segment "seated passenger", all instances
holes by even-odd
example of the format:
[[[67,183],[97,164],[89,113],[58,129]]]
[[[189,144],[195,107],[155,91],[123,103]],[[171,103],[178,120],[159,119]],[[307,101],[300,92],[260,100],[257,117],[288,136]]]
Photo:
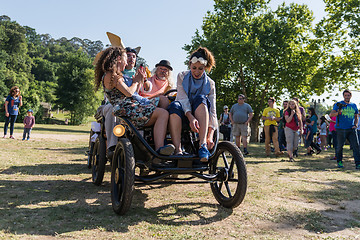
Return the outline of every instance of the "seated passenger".
[[[177,81],[177,92],[176,101],[172,102],[169,107],[170,119],[169,124],[170,132],[175,149],[175,154],[182,155],[181,140],[181,133],[183,120],[189,124],[192,131],[199,134],[200,145],[199,152],[200,161],[207,162],[210,154],[208,150],[214,147],[213,137],[214,131],[217,127],[216,104],[215,82],[207,76],[205,70],[210,71],[215,65],[215,60],[211,52],[206,47],[201,47],[194,51],[191,55],[189,63],[190,71],[185,71],[178,74]]]
[[[113,112],[115,116],[124,117],[128,118],[132,123],[136,127],[150,126],[154,125],[154,137],[155,149],[159,154],[166,155],[171,155],[174,150],[174,146],[172,144],[164,146],[164,141],[167,128],[167,124],[169,116],[167,110],[160,108],[158,108],[159,98],[147,99],[140,96],[136,91],[146,76],[145,69],[143,68],[138,69],[133,79],[123,76],[122,71],[124,70],[127,63],[127,56],[125,50],[119,47],[110,47],[105,50],[96,64],[95,75],[95,85],[97,90],[101,83],[110,102],[113,106]]]
[[[161,60],[160,62],[155,65],[154,75],[146,80],[144,80],[143,86],[141,86],[139,90],[139,94],[144,97],[149,98],[160,97],[160,102],[159,106],[163,108],[167,108],[169,104],[169,103],[168,99],[164,96],[162,95],[172,88],[171,74],[173,69],[171,66],[169,61],[165,60]]]

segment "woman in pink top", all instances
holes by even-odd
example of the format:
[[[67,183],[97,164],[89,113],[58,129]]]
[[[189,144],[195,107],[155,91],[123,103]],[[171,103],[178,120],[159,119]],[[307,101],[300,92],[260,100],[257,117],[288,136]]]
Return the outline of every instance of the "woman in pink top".
[[[294,161],[293,152],[297,149],[299,141],[299,129],[302,129],[302,120],[300,111],[298,106],[294,100],[290,100],[287,107],[284,112],[284,116],[286,124],[284,129],[286,138],[287,146],[287,150],[289,157],[290,162]]]
[[[330,132],[332,137],[333,147],[336,153],[337,143],[337,133],[335,128],[336,120],[336,116],[334,117],[330,117],[329,124],[329,132]],[[336,156],[331,159],[336,160]]]

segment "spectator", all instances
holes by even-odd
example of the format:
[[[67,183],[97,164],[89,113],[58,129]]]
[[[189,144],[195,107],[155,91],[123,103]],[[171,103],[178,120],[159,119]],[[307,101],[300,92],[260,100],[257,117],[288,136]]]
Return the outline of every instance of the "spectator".
[[[283,102],[283,109],[280,110],[280,114],[281,120],[279,121],[278,130],[278,138],[280,151],[285,151],[286,149],[286,140],[284,128],[285,128],[285,122],[283,118],[284,111],[288,106],[288,101],[286,100],[284,101]]]
[[[300,105],[299,100],[297,97],[294,97],[291,99],[295,100],[299,108],[301,115],[303,126],[303,129],[302,129],[299,130],[299,134],[304,138],[304,134],[301,133],[304,133],[305,129],[304,129],[305,128],[306,114],[305,109]],[[295,153],[296,157],[297,155],[297,150]],[[303,138],[303,142],[305,142],[305,141]]]
[[[321,144],[320,146],[322,150],[327,151],[327,129],[328,125],[326,121],[325,116],[322,116],[320,119],[320,127],[319,125],[320,131],[320,136]]]
[[[342,160],[343,156],[343,146],[347,138],[350,143],[352,149],[355,162],[356,169],[360,170],[360,153],[359,144],[357,136],[358,115],[359,113],[356,104],[350,102],[352,95],[351,91],[347,90],[344,90],[343,93],[344,100],[334,104],[333,109],[330,114],[330,118],[336,116],[336,123],[335,127],[337,132],[337,146],[336,150],[337,166],[340,168],[344,168]]]
[[[313,128],[313,135],[317,136],[316,135],[317,130],[317,126],[318,116],[316,114],[315,109],[312,107],[311,106],[308,110],[308,112],[310,116],[311,124]],[[311,148],[316,150],[316,154],[322,153],[320,148],[312,138]]]
[[[307,148],[307,152],[306,154],[307,156],[311,156],[312,154],[311,142],[313,141],[313,128],[311,124],[311,121],[308,117],[305,122],[305,129],[304,136],[305,134],[304,140],[305,138],[305,143],[304,143],[306,150]]]
[[[230,141],[231,126],[230,115],[228,111],[228,106],[225,105],[223,109],[224,109],[224,111],[220,116],[219,123],[220,121],[220,131],[223,135],[223,140],[228,141]]]
[[[10,89],[10,92],[5,101],[5,117],[4,134],[3,138],[6,138],[9,122],[10,124],[10,138],[12,139],[16,139],[13,135],[14,128],[14,124],[16,121],[17,117],[19,113],[19,107],[23,105],[22,98],[19,88],[15,86]]]
[[[289,157],[289,161],[293,162],[294,160],[294,151],[296,151],[298,147],[299,139],[299,134],[298,130],[303,128],[302,124],[301,115],[299,108],[295,100],[291,100],[288,104],[288,106],[285,111],[284,114],[285,124],[285,128],[284,130],[286,138],[287,146],[287,150]]]
[[[270,157],[270,150],[271,152],[270,143],[272,139],[274,147],[275,151],[275,155],[279,157],[282,153],[279,148],[278,137],[277,123],[280,119],[280,111],[276,108],[274,108],[275,99],[271,96],[268,100],[268,103],[269,107],[265,108],[262,115],[262,120],[265,120],[264,126],[265,138],[265,147],[266,155]]]
[[[329,117],[329,132],[331,133],[332,141],[332,145],[335,151],[335,155],[336,153],[337,143],[337,134],[335,126],[336,121],[336,117],[335,116],[333,117]],[[336,155],[332,158],[332,160],[336,160]]]
[[[244,149],[244,155],[250,154],[248,153],[247,147],[248,125],[251,120],[253,117],[253,111],[250,105],[246,103],[245,102],[245,97],[242,93],[238,97],[238,103],[233,105],[231,108],[230,113],[230,119],[232,126],[232,133],[234,137],[235,135],[235,141],[236,145],[240,148],[240,144],[242,139],[242,141]],[[241,139],[240,138],[241,135]]]
[[[30,108],[27,112],[27,116],[25,117],[23,121],[24,125],[24,129],[23,136],[22,140],[29,140],[30,138],[30,134],[32,129],[35,125],[35,117],[33,115],[33,110],[31,109]],[[26,137],[27,134],[27,139]]]

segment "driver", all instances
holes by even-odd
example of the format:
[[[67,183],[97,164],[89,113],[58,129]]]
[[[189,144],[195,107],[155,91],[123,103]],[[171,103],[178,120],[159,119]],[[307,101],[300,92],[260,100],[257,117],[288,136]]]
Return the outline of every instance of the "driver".
[[[161,60],[160,62],[155,65],[155,69],[153,70],[154,74],[153,76],[145,80],[144,81],[143,85],[141,86],[139,90],[139,94],[144,97],[149,98],[160,97],[160,101],[159,106],[166,109],[169,104],[168,98],[163,95],[165,93],[172,88],[172,79],[171,79],[173,67],[172,69],[170,62],[167,60]]]

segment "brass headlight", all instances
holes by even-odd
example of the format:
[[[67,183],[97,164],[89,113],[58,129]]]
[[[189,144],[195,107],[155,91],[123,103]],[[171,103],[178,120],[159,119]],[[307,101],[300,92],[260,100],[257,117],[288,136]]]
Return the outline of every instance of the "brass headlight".
[[[119,124],[120,125],[116,125],[113,129],[113,132],[115,136],[120,137],[124,135],[125,131],[125,129],[123,125]]]

